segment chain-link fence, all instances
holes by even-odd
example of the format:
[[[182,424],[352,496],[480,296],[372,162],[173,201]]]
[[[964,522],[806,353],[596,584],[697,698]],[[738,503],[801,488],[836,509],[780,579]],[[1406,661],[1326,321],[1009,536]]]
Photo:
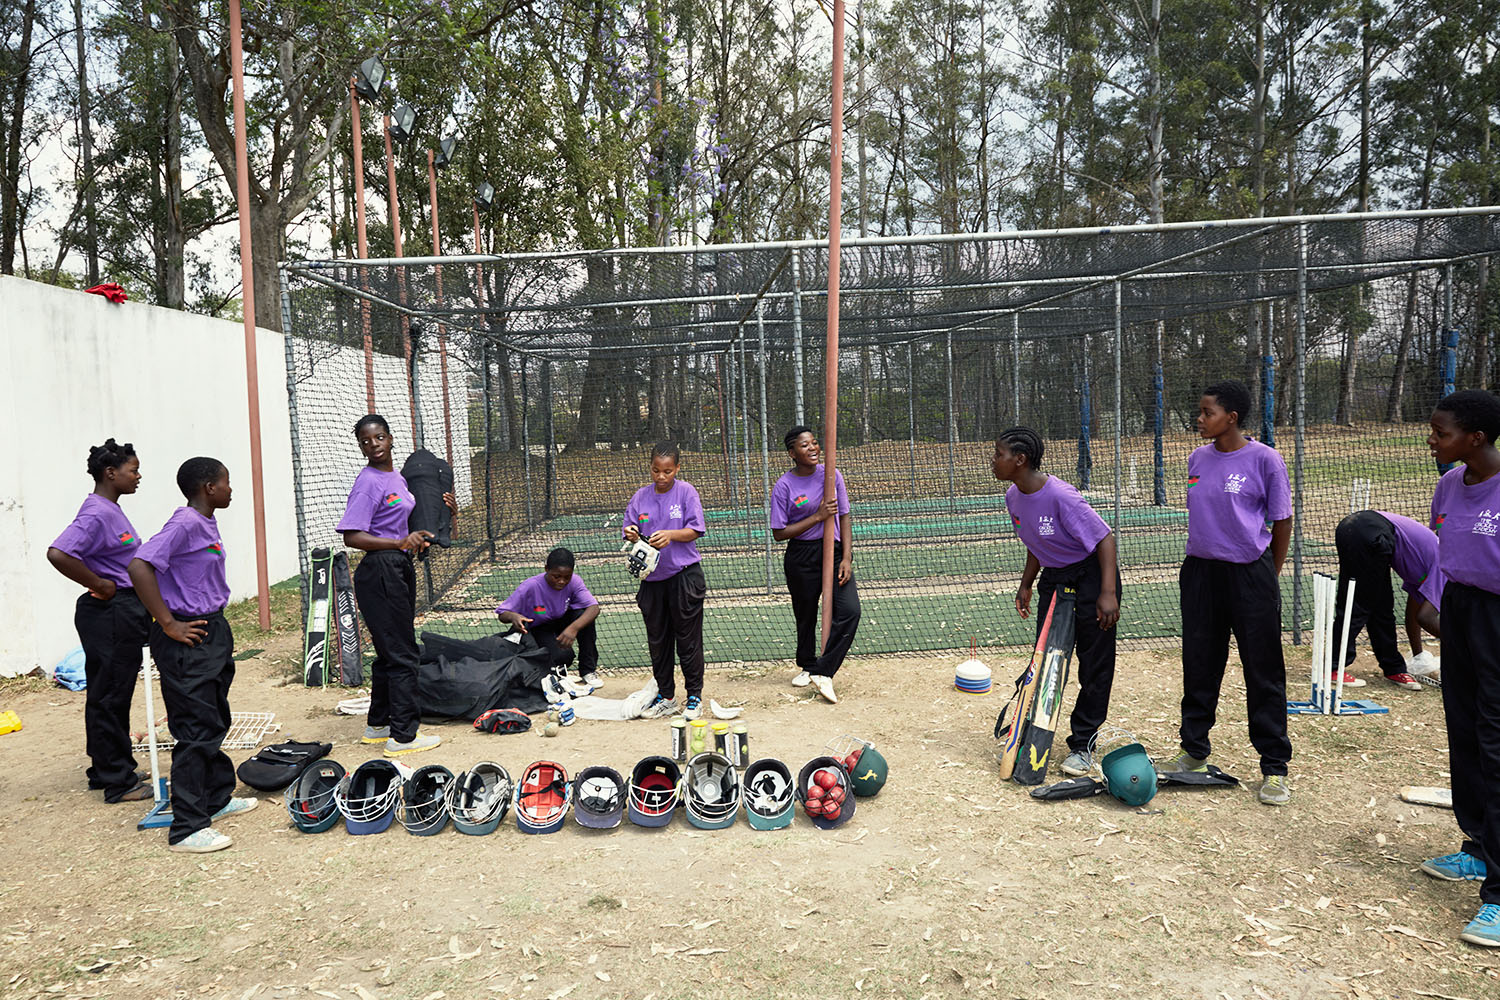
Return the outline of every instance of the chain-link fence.
[[[1094,231],[850,241],[842,252],[837,455],[853,503],[854,564],[864,610],[855,655],[1025,644],[1034,625],[1018,618],[1012,600],[1025,558],[988,465],[996,432],[1015,423],[1035,427],[1048,443],[1043,469],[1074,483],[1117,531],[1123,578],[1121,638],[1171,646],[1180,634],[1176,575],[1186,540],[1186,458],[1201,442],[1192,424],[1203,386],[1228,376],[1248,383],[1256,404],[1246,426],[1285,455],[1295,490],[1294,546],[1283,581],[1285,627],[1295,639],[1311,620],[1310,572],[1333,569],[1332,529],[1349,510],[1371,507],[1423,518],[1437,474],[1424,443],[1431,405],[1451,385],[1488,384],[1487,268],[1500,247],[1500,209],[1204,223]],[[453,546],[424,562],[424,628],[458,635],[496,632],[494,607],[559,544],[576,552],[579,573],[604,606],[599,638],[605,668],[646,666],[644,634],[620,551],[621,516],[633,491],[647,482],[651,444],[675,440],[707,510],[708,532],[699,542],[710,590],[703,631],[709,662],[776,660],[792,655],[792,619],[766,509],[770,485],[789,467],[781,436],[794,423],[824,429],[827,246],[797,243],[287,265],[284,301],[301,547],[338,543],[333,528],[360,461],[352,423],[372,407],[392,422],[398,462],[418,443],[453,462],[462,506]]]

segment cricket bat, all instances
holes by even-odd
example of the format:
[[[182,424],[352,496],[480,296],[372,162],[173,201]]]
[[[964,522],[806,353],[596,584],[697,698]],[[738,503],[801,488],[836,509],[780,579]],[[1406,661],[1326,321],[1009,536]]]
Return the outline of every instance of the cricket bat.
[[[1055,593],[1036,641],[1032,658],[1024,671],[1016,680],[1013,695],[998,716],[994,732],[995,738],[1000,741],[997,753],[1001,780],[1011,778],[1014,769],[1020,744],[1020,739],[1026,725],[1036,687],[1038,669],[1043,659],[1057,601]]]
[[[1062,701],[1067,682],[1076,634],[1074,612],[1078,593],[1074,587],[1060,586],[1054,593],[1053,607],[1048,616],[1054,619],[1048,634],[1043,662],[1036,680],[1030,720],[1023,728],[1012,776],[1013,781],[1023,785],[1039,785],[1045,778],[1055,731],[1062,714]]]

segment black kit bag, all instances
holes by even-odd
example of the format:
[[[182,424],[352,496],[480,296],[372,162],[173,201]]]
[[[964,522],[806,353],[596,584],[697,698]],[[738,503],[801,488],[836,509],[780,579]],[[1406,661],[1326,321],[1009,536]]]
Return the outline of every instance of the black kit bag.
[[[241,763],[236,773],[244,784],[262,791],[276,791],[286,788],[301,775],[303,771],[333,751],[331,743],[287,741],[261,748],[255,755]]]

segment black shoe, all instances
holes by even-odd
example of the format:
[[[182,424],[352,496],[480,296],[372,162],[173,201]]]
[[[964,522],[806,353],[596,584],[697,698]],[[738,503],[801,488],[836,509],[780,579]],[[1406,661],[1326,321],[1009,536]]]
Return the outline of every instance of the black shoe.
[[[154,795],[149,783],[142,781],[124,793],[113,798],[106,796],[105,802],[112,804],[124,802],[137,802],[153,799]]]
[[[107,787],[105,784],[91,777],[88,780],[88,786],[89,790],[101,790]],[[148,781],[149,775],[142,771],[136,770],[133,774],[134,780],[138,783]]]

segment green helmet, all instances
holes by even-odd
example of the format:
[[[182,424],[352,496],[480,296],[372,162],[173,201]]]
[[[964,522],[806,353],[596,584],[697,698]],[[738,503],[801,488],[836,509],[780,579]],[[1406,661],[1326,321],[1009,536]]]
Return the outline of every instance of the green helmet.
[[[879,792],[887,781],[889,769],[888,764],[883,755],[872,746],[867,745],[860,753],[850,774],[852,788],[855,795],[863,797],[873,797]]]
[[[1127,805],[1139,807],[1150,801],[1157,792],[1157,775],[1154,767],[1141,744],[1137,742],[1125,745],[1109,752],[1101,761],[1101,768],[1109,793]]]

